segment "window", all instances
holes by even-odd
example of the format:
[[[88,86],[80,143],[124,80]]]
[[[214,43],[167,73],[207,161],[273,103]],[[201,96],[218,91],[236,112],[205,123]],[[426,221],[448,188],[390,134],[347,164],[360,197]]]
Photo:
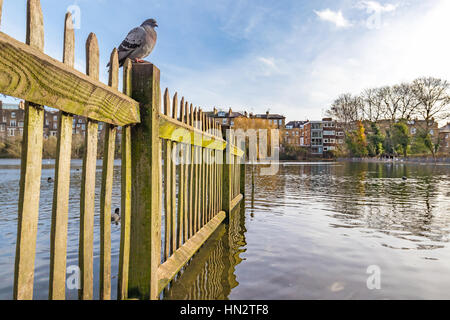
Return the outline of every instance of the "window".
[[[48,126],[49,124],[49,122],[47,118],[45,121],[45,125]]]
[[[83,123],[83,121],[80,117],[80,119],[78,119],[78,123]]]
[[[82,126],[82,130],[85,130],[85,125],[83,124]]]
[[[434,130],[430,130],[430,134],[433,135],[434,135]]]
[[[53,120],[56,121],[57,121],[57,116],[55,116],[57,115],[53,116]]]
[[[55,121],[53,124],[53,129],[57,129],[57,124]]]
[[[223,119],[222,121],[223,125],[226,125],[227,123],[227,119]]]
[[[330,143],[336,143],[336,140],[334,139],[330,139]]]
[[[18,124],[18,125],[21,129],[24,125],[24,122],[23,121],[19,121]]]
[[[16,120],[10,120],[10,126],[12,127],[16,127],[17,123],[16,125]]]
[[[411,128],[411,134],[416,134],[416,128]]]
[[[279,124],[281,127],[282,124],[282,120],[279,120]]]
[[[15,118],[16,117],[16,113],[14,112],[11,113],[11,118]]]
[[[8,136],[15,136],[15,129],[11,128],[9,128],[8,131]]]
[[[6,125],[2,124],[0,126],[0,131],[3,132],[5,131],[5,126]]]
[[[2,122],[6,123],[7,121],[7,120],[6,116],[3,116],[3,121]]]

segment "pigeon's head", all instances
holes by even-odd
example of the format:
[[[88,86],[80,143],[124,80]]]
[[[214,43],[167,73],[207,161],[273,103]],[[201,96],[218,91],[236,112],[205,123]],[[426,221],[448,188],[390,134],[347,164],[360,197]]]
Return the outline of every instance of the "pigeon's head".
[[[144,21],[141,26],[143,27],[145,26],[149,26],[155,28],[153,27],[158,27],[158,25],[155,19],[149,19],[145,21]]]

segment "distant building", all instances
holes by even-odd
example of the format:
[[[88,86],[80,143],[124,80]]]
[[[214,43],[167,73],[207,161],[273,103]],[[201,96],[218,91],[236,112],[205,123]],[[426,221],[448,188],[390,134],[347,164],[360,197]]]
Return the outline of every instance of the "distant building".
[[[297,147],[302,147],[306,145],[305,142],[309,143],[309,140],[305,141],[304,132],[304,124],[308,122],[306,121],[291,121],[286,124],[282,139],[284,144],[285,145],[289,145]]]
[[[218,110],[214,108],[215,109],[211,112],[205,112],[206,116],[212,118],[223,127],[234,127],[234,121],[236,118],[246,116],[244,113],[238,112],[233,112],[230,108],[228,112],[226,111],[218,111]]]
[[[21,137],[23,134],[25,110],[23,102],[16,104],[4,103],[0,100],[0,139],[4,140],[8,138]],[[58,119],[59,111],[55,111],[46,109],[44,113],[44,119],[43,134],[44,138],[56,137],[58,132]],[[86,131],[86,118],[81,116],[74,115],[72,128],[74,134],[84,135]],[[99,136],[103,135],[104,124],[99,122]],[[118,137],[120,137],[120,126],[118,129]]]
[[[330,118],[325,118],[320,121],[292,121],[287,124],[284,131],[283,140],[285,145],[290,145],[300,147],[305,147],[309,148],[312,155],[321,156],[325,152],[336,150],[337,146],[344,143],[344,132],[337,122]]]
[[[264,114],[259,114],[253,115],[252,113],[244,112],[233,112],[230,108],[228,112],[224,111],[220,111],[215,109],[211,112],[206,112],[207,116],[214,119],[215,121],[223,126],[233,128],[235,125],[235,119],[243,117],[249,119],[262,119],[267,121],[267,127],[273,127],[279,129],[284,129],[285,123],[286,118],[282,115],[276,114],[272,114],[268,112]]]
[[[445,154],[450,154],[450,121],[447,125],[439,129],[439,133],[440,149],[439,151]]]
[[[4,140],[8,138],[13,138],[17,136],[22,136],[23,132],[24,122],[24,108],[23,104],[16,104],[4,103],[0,100],[0,139]]]

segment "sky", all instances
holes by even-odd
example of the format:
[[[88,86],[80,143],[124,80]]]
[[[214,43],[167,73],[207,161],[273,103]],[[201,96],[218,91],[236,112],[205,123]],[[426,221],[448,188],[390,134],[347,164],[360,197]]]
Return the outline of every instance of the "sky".
[[[450,0],[398,0],[380,1],[344,0],[155,0],[41,0],[44,15],[45,33],[45,52],[56,59],[62,60],[64,14],[68,9],[77,11],[75,23],[79,28],[76,32],[76,69],[85,71],[85,41],[91,31],[98,36],[101,58],[101,81],[107,82],[107,64],[111,51],[120,44],[130,30],[149,18],[155,18],[159,23],[157,44],[151,55],[146,59],[161,68],[161,89],[168,87],[172,94],[176,91],[190,102],[204,110],[218,109],[262,113],[268,111],[285,115],[288,120],[320,120],[334,100],[342,93],[357,94],[366,88],[391,85],[424,76],[431,76],[450,80],[450,42],[446,34],[450,28]],[[26,0],[4,0],[1,31],[21,41],[25,41],[26,25]]]

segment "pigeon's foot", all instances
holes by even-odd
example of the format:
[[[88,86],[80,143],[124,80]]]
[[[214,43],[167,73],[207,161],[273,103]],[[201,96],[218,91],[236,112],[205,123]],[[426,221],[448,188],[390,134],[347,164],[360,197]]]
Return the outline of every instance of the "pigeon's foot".
[[[144,63],[145,61],[146,60],[138,59],[136,57],[135,62],[138,63]]]

